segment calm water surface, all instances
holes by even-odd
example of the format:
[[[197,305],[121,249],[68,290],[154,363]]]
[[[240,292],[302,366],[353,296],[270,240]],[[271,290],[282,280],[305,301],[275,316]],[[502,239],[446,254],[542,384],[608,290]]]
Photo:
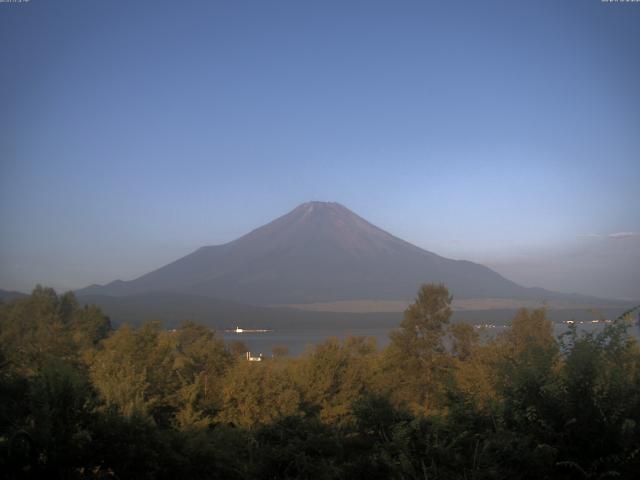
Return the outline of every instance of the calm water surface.
[[[239,334],[223,332],[222,336],[226,343],[240,341],[244,343],[254,356],[261,353],[265,356],[271,356],[273,348],[277,346],[287,346],[290,355],[299,355],[312,345],[321,343],[332,337],[342,340],[349,336],[361,336],[372,337],[376,339],[378,347],[385,347],[389,342],[389,333],[393,328],[389,327],[383,328],[375,328],[342,329],[290,329],[276,330],[264,333],[243,333]],[[594,332],[601,331],[605,325],[601,324],[584,323],[578,325],[578,331]],[[484,329],[483,335],[488,336],[495,335],[510,327],[497,325],[493,328]],[[567,325],[563,323],[554,323],[555,335],[560,335],[568,329]],[[629,328],[628,332],[640,340],[640,328],[634,326]]]

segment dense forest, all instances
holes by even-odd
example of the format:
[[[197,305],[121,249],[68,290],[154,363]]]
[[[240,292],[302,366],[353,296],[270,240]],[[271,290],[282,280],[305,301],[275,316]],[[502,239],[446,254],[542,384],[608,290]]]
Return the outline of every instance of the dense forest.
[[[242,343],[225,344],[212,330],[189,321],[172,331],[155,322],[113,329],[109,320],[97,307],[80,305],[71,292],[59,295],[50,288],[37,287],[29,297],[0,304],[0,469],[8,478],[227,479],[444,479],[549,478],[572,479],[609,477],[635,478],[640,469],[640,349],[622,319],[595,333],[580,333],[573,327],[557,339],[544,310],[520,310],[505,333],[483,341],[471,325],[449,322],[451,297],[443,285],[424,285],[383,350],[370,338],[329,339],[298,357],[289,357],[283,347],[261,362],[247,362]]]

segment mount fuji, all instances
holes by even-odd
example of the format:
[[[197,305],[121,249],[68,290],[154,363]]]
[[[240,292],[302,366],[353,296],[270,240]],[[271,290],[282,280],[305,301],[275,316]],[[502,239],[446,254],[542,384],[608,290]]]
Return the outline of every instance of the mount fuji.
[[[105,285],[93,285],[78,291],[78,295],[125,296],[158,293],[204,296],[252,305],[297,304],[358,300],[410,300],[422,283],[443,282],[457,299],[485,298],[529,300],[580,300],[588,297],[520,286],[481,264],[446,258],[413,245],[377,227],[338,203],[326,202],[309,202],[231,242],[221,245],[203,247],[184,257],[130,281],[118,280]]]

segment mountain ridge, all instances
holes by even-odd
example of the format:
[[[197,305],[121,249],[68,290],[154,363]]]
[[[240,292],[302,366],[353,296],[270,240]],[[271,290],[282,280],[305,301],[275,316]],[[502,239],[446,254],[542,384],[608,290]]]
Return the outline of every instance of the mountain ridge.
[[[28,294],[21,292],[13,290],[8,290],[0,289],[0,301],[10,301],[15,299],[24,298],[28,296]]]
[[[130,281],[117,280],[105,285],[94,285],[78,290],[78,294],[119,296],[157,292],[192,294],[257,305],[324,302],[363,299],[402,300],[411,299],[420,284],[428,282],[443,282],[457,298],[510,298],[527,300],[592,299],[581,295],[560,293],[538,288],[522,287],[483,265],[468,261],[449,259],[418,247],[379,228],[340,204],[333,202],[306,202],[270,222],[253,230],[233,241],[220,245],[204,246],[179,259]]]

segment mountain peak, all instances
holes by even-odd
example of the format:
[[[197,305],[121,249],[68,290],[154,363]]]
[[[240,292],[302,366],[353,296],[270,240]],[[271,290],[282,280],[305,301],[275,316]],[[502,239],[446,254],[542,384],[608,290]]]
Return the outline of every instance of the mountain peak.
[[[310,214],[316,212],[332,212],[339,214],[355,215],[354,213],[342,205],[336,202],[313,201],[309,201],[302,204],[295,208],[292,212],[293,214],[295,212],[301,214]]]
[[[338,206],[344,208],[342,205],[336,202],[322,201],[309,201],[299,205],[297,208],[301,208],[318,207],[320,208],[325,207]]]
[[[371,224],[341,204],[336,202],[311,201],[300,205],[288,213],[268,224],[251,232],[248,236],[268,234],[277,237],[280,244],[293,242],[299,245],[315,245],[319,242],[329,242],[336,245],[340,244],[342,248],[363,248],[370,249],[373,243],[395,242],[399,240],[377,227]],[[294,236],[298,240],[293,240]]]
[[[329,245],[343,249],[358,248],[359,243],[361,247],[370,243],[370,238],[391,236],[369,223],[339,203],[312,201],[301,204],[289,212],[269,223],[250,232],[233,243],[237,244],[252,245],[252,249],[257,248],[263,251],[300,251],[306,251],[305,255],[315,255],[316,250],[323,250]]]

